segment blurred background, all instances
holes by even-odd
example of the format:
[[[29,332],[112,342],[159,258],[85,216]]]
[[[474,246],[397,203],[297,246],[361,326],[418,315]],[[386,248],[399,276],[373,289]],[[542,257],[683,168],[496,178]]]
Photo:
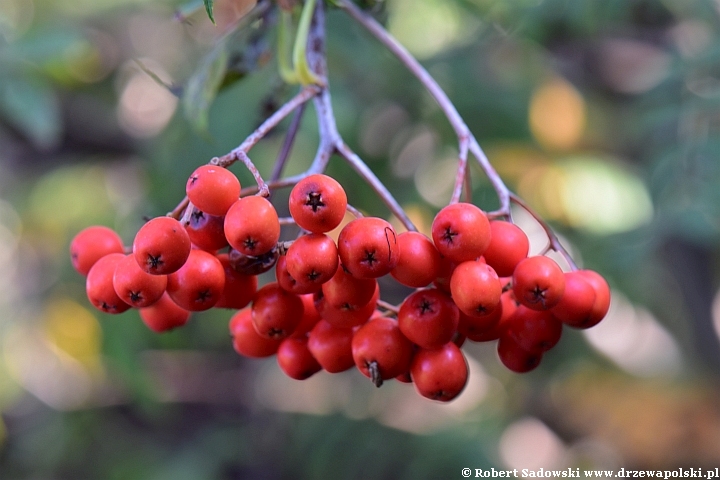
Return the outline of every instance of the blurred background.
[[[355,370],[333,375],[321,372],[303,383],[286,378],[273,359],[249,360],[234,354],[226,326],[232,311],[196,313],[186,327],[158,336],[145,327],[135,311],[114,317],[94,310],[85,296],[84,279],[71,268],[67,245],[78,230],[97,223],[113,227],[129,245],[144,218],[166,214],[183,198],[186,177],[199,165],[236,147],[264,118],[297,90],[280,81],[275,55],[277,16],[272,9],[258,19],[244,17],[254,1],[215,0],[216,27],[204,13],[201,1],[145,0],[0,0],[0,479],[107,479],[460,478],[461,468],[713,468],[720,465],[720,8],[718,0],[395,0],[365,4],[429,70],[447,92],[506,182],[555,228],[580,264],[604,274],[613,289],[612,310],[605,321],[587,332],[569,331],[536,371],[517,376],[500,365],[492,343],[466,346],[471,374],[465,393],[446,406],[422,398],[408,385],[390,381],[378,390]],[[328,11],[328,58],[334,107],[341,133],[388,186],[423,231],[451,195],[458,141],[432,99],[398,61],[341,11]],[[345,185],[351,203],[371,214],[390,218],[387,209],[340,159],[333,159],[328,171]],[[286,173],[307,169],[317,145],[315,113],[308,107]],[[283,140],[288,121],[250,153],[262,173],[268,176]],[[497,208],[497,199],[479,169],[473,168],[473,201],[486,210]],[[530,236],[535,253],[546,244],[540,227],[519,211],[515,218]],[[406,292],[383,283],[383,296],[397,303]],[[238,164],[232,168],[246,186],[253,180]],[[281,210],[285,192],[274,196]]]

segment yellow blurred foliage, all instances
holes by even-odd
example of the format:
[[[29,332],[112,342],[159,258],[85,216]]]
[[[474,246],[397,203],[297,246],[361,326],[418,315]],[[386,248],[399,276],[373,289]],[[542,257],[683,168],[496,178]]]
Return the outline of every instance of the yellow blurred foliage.
[[[544,147],[551,150],[568,150],[576,146],[583,134],[586,122],[586,106],[581,94],[568,82],[560,78],[555,78],[539,86],[532,95],[529,108],[529,124],[531,132],[538,142]]]
[[[49,301],[46,307],[44,329],[47,338],[50,343],[80,363],[91,373],[101,373],[101,368],[100,356],[102,340],[102,332],[99,322],[93,314],[81,305],[67,298],[57,298]]]

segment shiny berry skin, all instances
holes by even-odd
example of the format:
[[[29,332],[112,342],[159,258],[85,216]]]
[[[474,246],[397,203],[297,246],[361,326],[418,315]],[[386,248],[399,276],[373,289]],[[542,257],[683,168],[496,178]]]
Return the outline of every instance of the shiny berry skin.
[[[337,271],[331,279],[322,285],[322,290],[325,303],[331,307],[338,309],[354,310],[366,305],[372,299],[377,287],[377,279],[359,279],[353,276],[342,267],[342,265],[338,265]]]
[[[410,375],[417,391],[424,397],[443,402],[451,401],[461,393],[467,383],[469,372],[466,360],[460,348],[451,341],[439,348],[430,350],[421,348],[414,355],[410,368]]]
[[[224,291],[225,281],[224,267],[218,258],[211,254],[202,250],[192,250],[185,264],[182,268],[168,276],[167,291],[172,300],[181,307],[190,311],[206,311],[216,305]]]
[[[509,320],[506,334],[510,335],[524,350],[531,352],[544,352],[555,346],[561,338],[562,330],[562,323],[549,311],[543,311],[533,310],[521,304]]]
[[[250,196],[241,198],[232,205],[226,214],[224,227],[225,235],[230,245],[241,254],[258,257],[269,252],[276,246],[280,236],[280,225],[277,213],[273,205],[266,199],[260,196]]]
[[[565,285],[565,278],[563,272],[555,261],[548,257],[542,256],[533,256],[522,260],[516,267],[512,277],[513,291],[518,302],[532,309],[539,310],[547,310],[555,306],[563,296]]]
[[[225,281],[222,293],[214,307],[220,308],[241,309],[250,303],[258,287],[258,280],[256,276],[252,275],[247,275],[234,269],[229,259],[228,254],[221,254],[216,256],[223,267],[225,275]]]
[[[432,239],[439,253],[453,262],[458,263],[465,261],[474,260],[481,256],[490,244],[491,236],[490,224],[485,213],[475,205],[467,203],[457,203],[446,206],[439,211],[432,223]]]
[[[441,269],[441,256],[430,239],[421,233],[409,231],[399,234],[397,238],[399,253],[399,259],[397,264],[390,272],[393,278],[403,285],[415,288],[421,288],[430,284],[438,275]]]
[[[448,295],[436,289],[428,289],[414,292],[403,301],[398,314],[398,325],[403,334],[410,340],[421,347],[428,349],[438,348],[451,341],[457,330],[459,319],[459,310]]]
[[[298,295],[283,290],[277,283],[273,282],[265,285],[256,292],[251,307],[253,324],[258,334],[266,338],[281,339],[289,337],[297,327],[302,319],[304,308],[303,301]]]
[[[290,275],[299,282],[318,285],[319,286],[328,281],[334,276],[338,268],[339,262],[337,248],[333,240],[325,234],[307,234],[296,239],[289,247],[286,256],[286,267]]]
[[[191,314],[189,311],[182,308],[172,301],[167,293],[164,293],[160,299],[150,306],[138,309],[140,316],[145,325],[153,331],[157,333],[166,332],[185,325],[189,319]]]
[[[325,233],[337,227],[343,220],[347,205],[347,196],[342,186],[333,178],[323,174],[312,174],[297,183],[290,192],[289,201],[289,209],[291,215],[299,227],[313,233]]]
[[[317,292],[321,289],[322,284],[313,283],[308,280],[299,281],[292,276],[287,269],[287,255],[282,255],[278,257],[275,267],[275,275],[277,282],[281,288],[289,292],[300,295],[307,294],[311,294]]]
[[[528,351],[522,348],[512,336],[508,335],[502,335],[497,344],[497,350],[500,361],[505,367],[514,372],[519,373],[526,373],[533,370],[538,367],[542,358],[542,352],[536,351]]]
[[[395,321],[385,317],[378,317],[372,319],[363,325],[354,333],[351,346],[353,358],[357,367],[366,377],[371,378],[371,364],[375,364],[380,380],[387,380],[398,376],[408,371],[413,353],[413,344],[403,335]]]
[[[388,221],[375,217],[364,217],[353,220],[342,229],[338,238],[338,252],[343,266],[354,276],[358,278],[377,278],[388,274],[397,264],[399,260],[399,250],[395,231]]]
[[[277,357],[278,365],[285,374],[291,378],[298,380],[304,380],[310,377],[322,369],[321,365],[317,361],[312,355],[308,347],[308,342],[307,338],[297,338],[291,337],[283,340],[277,352]]]
[[[231,317],[229,324],[230,333],[233,338],[233,346],[236,352],[243,356],[253,358],[262,358],[272,356],[277,352],[282,340],[266,338],[258,334],[253,325],[250,308],[239,311]]]
[[[139,266],[148,273],[154,275],[166,275],[178,271],[185,263],[190,253],[191,247],[191,242],[187,232],[178,221],[170,217],[156,217],[143,225],[136,234],[133,244],[133,254]]]
[[[224,216],[215,216],[199,210],[195,210],[192,214],[189,223],[185,225],[188,234],[192,244],[201,249],[213,253],[220,249],[227,247],[228,243],[224,233]]]
[[[113,278],[116,267],[126,256],[121,253],[111,253],[96,261],[88,273],[86,280],[86,292],[89,300],[97,309],[106,313],[115,314],[123,313],[132,307],[123,301],[116,292],[113,285]]]
[[[610,308],[611,296],[610,287],[604,278],[597,272],[590,270],[578,270],[576,273],[580,274],[594,289],[596,295],[591,312],[587,320],[579,323],[575,323],[570,326],[577,328],[586,329],[595,325],[605,318]]]
[[[339,328],[352,328],[363,324],[370,319],[375,311],[380,294],[379,287],[376,282],[375,290],[373,295],[367,304],[360,306],[345,304],[338,308],[332,306],[326,303],[321,291],[315,294],[315,306],[322,318],[332,325]]]
[[[481,317],[489,314],[498,308],[502,291],[502,287],[498,276],[492,268],[483,262],[475,261],[469,261],[459,264],[454,270],[450,282],[450,289],[453,301],[463,313],[469,316]]]
[[[314,296],[311,294],[299,295],[303,303],[303,314],[300,322],[290,337],[299,338],[306,338],[309,331],[321,320],[321,316],[315,307],[314,300]]]
[[[585,280],[584,275],[576,271],[565,273],[565,288],[564,293],[559,303],[550,310],[554,316],[565,324],[572,326],[578,324],[580,325],[588,323],[595,303],[596,295],[595,290],[591,284]]]
[[[113,230],[104,226],[92,226],[84,229],[74,236],[69,247],[73,268],[81,274],[86,276],[93,265],[101,258],[112,253],[124,253],[124,248],[122,240],[118,234]]]
[[[167,284],[167,276],[163,275],[150,275],[139,267],[133,255],[127,255],[118,262],[113,277],[113,285],[116,292],[121,299],[126,303],[136,308],[140,308],[147,307],[153,304],[161,298],[165,292]]]
[[[308,347],[313,356],[328,373],[338,373],[349,369],[355,365],[352,353],[351,343],[353,336],[353,329],[345,328],[337,328],[322,319],[313,328],[309,333],[308,338]]]
[[[197,168],[189,177],[186,186],[186,193],[191,203],[200,210],[211,215],[223,216],[234,202],[238,200],[241,188],[240,182],[234,174],[225,168],[214,165],[204,165]]]
[[[497,221],[490,221],[491,240],[488,247],[483,254],[487,263],[496,271],[499,276],[504,277],[511,276],[515,268],[520,261],[527,257],[529,250],[529,240],[525,232],[516,225],[505,221]]]

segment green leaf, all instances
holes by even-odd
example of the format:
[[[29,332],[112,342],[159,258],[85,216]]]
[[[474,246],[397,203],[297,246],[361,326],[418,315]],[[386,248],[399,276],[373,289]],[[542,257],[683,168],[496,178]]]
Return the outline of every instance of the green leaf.
[[[0,115],[19,130],[40,149],[49,149],[56,145],[60,140],[62,132],[62,123],[59,102],[51,85],[43,79],[35,78],[9,76],[0,79]]]
[[[213,14],[213,6],[214,0],[204,0],[204,3],[206,11],[209,17],[213,24],[215,24],[215,22]]]
[[[185,87],[182,99],[183,107],[185,115],[188,120],[199,133],[207,134],[209,109],[224,79],[227,70],[228,54],[226,42],[222,42],[204,57],[198,68],[189,79]]]

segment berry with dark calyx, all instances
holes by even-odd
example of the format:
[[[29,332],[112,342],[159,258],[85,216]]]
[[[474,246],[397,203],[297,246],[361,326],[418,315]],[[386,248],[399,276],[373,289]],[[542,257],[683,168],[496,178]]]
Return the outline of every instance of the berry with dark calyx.
[[[106,313],[118,314],[126,311],[132,307],[123,301],[116,292],[113,285],[113,278],[116,267],[126,256],[121,253],[111,253],[103,257],[96,261],[88,273],[86,279],[86,292],[89,300],[95,308]]]
[[[505,334],[500,337],[497,346],[497,350],[500,361],[505,367],[514,372],[519,373],[526,373],[535,369],[540,363],[543,354],[539,351],[530,351],[523,349],[511,335]]]
[[[315,294],[315,305],[322,318],[332,325],[339,328],[352,328],[363,324],[369,320],[375,311],[380,294],[379,286],[376,285],[374,293],[370,300],[367,304],[360,306],[345,304],[338,309],[326,303],[321,291]]]
[[[350,369],[355,365],[352,353],[352,349],[351,345],[353,336],[353,329],[347,328],[338,328],[333,326],[324,320],[320,320],[309,333],[308,338],[308,347],[313,356],[320,364],[324,370],[330,373],[338,373]]]
[[[424,397],[443,402],[451,401],[461,393],[467,384],[469,373],[467,361],[460,348],[451,341],[437,349],[419,349],[414,355],[410,368],[410,375],[418,393]]]
[[[234,203],[226,213],[224,227],[225,235],[230,245],[236,250],[245,255],[257,257],[267,253],[277,246],[281,229],[277,213],[273,205],[266,198],[256,195],[241,198]]]
[[[413,344],[403,335],[395,321],[385,317],[379,316],[370,320],[359,328],[354,334],[352,341],[352,354],[357,368],[367,377],[372,379],[374,384],[379,387],[383,381],[399,376],[408,371],[413,353]]]
[[[547,310],[555,306],[563,296],[565,285],[565,278],[563,272],[555,261],[545,256],[533,256],[525,259],[518,263],[512,276],[513,290],[517,301],[529,308],[537,310]]]
[[[202,250],[192,250],[184,266],[168,276],[167,291],[171,299],[182,308],[191,311],[206,311],[216,305],[223,293],[225,285],[225,270],[219,259],[213,255]]]
[[[279,256],[278,248],[274,248],[262,255],[256,257],[246,255],[234,249],[229,249],[228,256],[231,266],[237,271],[247,275],[259,275],[270,270],[275,266]]]
[[[199,209],[211,215],[224,216],[232,204],[239,198],[241,187],[240,182],[234,174],[225,168],[214,165],[204,165],[197,168],[189,177],[186,186],[186,193],[191,203]]]
[[[195,210],[190,217],[190,221],[185,226],[192,244],[199,248],[213,253],[228,246],[224,231],[224,216],[215,216],[199,210]]]
[[[482,317],[490,314],[499,306],[502,290],[502,286],[496,273],[487,263],[476,261],[467,261],[460,264],[454,269],[450,282],[450,288],[452,299],[461,311],[468,316]]]
[[[334,276],[327,282],[322,285],[322,290],[325,303],[331,307],[338,309],[353,310],[368,304],[372,298],[377,288],[377,279],[360,279],[353,276],[339,264]]]
[[[302,283],[321,285],[331,279],[336,272],[339,264],[337,249],[334,241],[326,235],[321,233],[303,235],[295,240],[288,249],[286,256],[287,262],[286,267],[291,276]]]
[[[170,217],[156,217],[143,225],[136,234],[133,244],[133,254],[139,266],[149,274],[158,275],[166,275],[178,271],[185,263],[191,251],[191,242],[187,232],[178,221]]]
[[[284,255],[279,256],[275,266],[275,274],[276,280],[280,287],[289,292],[300,295],[307,294],[311,294],[319,291],[322,286],[321,284],[313,283],[308,280],[303,281],[299,281],[293,277],[287,269],[287,256]]]
[[[229,323],[230,334],[233,338],[233,346],[236,352],[243,356],[253,358],[262,358],[272,356],[277,352],[282,340],[267,338],[258,334],[253,325],[251,315],[251,310],[248,308],[239,311],[232,316]]]
[[[421,288],[430,284],[438,275],[441,269],[441,256],[430,239],[421,233],[409,231],[399,234],[397,238],[399,251],[399,259],[397,265],[389,272],[400,284],[415,288]]]
[[[113,277],[113,285],[116,292],[121,299],[126,303],[136,308],[148,307],[156,302],[162,297],[165,292],[167,284],[167,276],[163,275],[150,275],[139,267],[133,255],[127,255],[118,262]]]
[[[478,259],[490,245],[491,233],[489,222],[485,212],[473,204],[461,202],[449,205],[439,211],[432,223],[432,239],[439,253],[455,263]]]
[[[338,251],[342,264],[352,275],[358,278],[376,278],[386,275],[396,266],[399,259],[399,250],[397,242],[397,236],[392,226],[385,220],[375,217],[362,217],[352,221],[341,230],[338,239]]]
[[[578,270],[577,273],[581,275],[592,286],[595,291],[596,297],[590,314],[586,321],[570,325],[576,328],[586,329],[595,325],[605,318],[610,308],[611,296],[610,287],[604,278],[597,272],[590,270]]]
[[[398,325],[403,334],[414,343],[421,347],[428,349],[438,348],[451,341],[457,330],[459,319],[459,310],[448,295],[436,289],[417,290],[403,301],[398,314]]]
[[[544,352],[554,347],[561,338],[562,330],[562,323],[549,311],[540,311],[531,309],[523,305],[520,305],[509,320],[508,328],[505,333],[511,336],[523,349],[531,352],[536,351]]]
[[[84,229],[74,236],[69,247],[73,268],[81,274],[86,276],[94,264],[101,258],[112,253],[124,253],[124,248],[122,240],[118,234],[113,230],[104,226],[92,226]]]
[[[237,271],[231,264],[228,254],[219,254],[217,257],[223,267],[225,275],[225,281],[222,293],[215,307],[219,308],[242,309],[250,303],[258,287],[258,278],[254,275],[248,275]]]
[[[291,191],[289,198],[289,209],[291,215],[299,227],[313,233],[324,233],[334,229],[342,222],[347,208],[347,196],[342,186],[333,178],[323,174],[314,174],[306,177],[298,182]]]
[[[510,319],[518,307],[511,290],[506,292],[501,295],[501,301],[498,309],[487,316],[483,317],[469,317],[461,312],[458,330],[462,333],[467,336],[468,340],[475,342],[484,342],[497,340],[508,327]]]
[[[283,372],[291,378],[298,380],[305,380],[321,370],[321,366],[313,356],[308,347],[308,338],[300,338],[290,337],[282,341],[277,352],[277,358],[278,364]]]
[[[150,306],[139,309],[140,316],[145,325],[153,331],[157,333],[166,332],[185,325],[189,319],[191,314],[189,311],[182,308],[172,301],[167,293],[164,293],[159,300]]]
[[[302,320],[304,308],[302,300],[298,295],[283,290],[277,283],[273,282],[265,285],[256,292],[252,302],[252,322],[258,334],[264,337],[281,340],[290,336]]]
[[[580,325],[588,323],[595,303],[596,295],[595,290],[591,284],[585,280],[584,275],[576,272],[565,272],[565,288],[564,293],[558,304],[551,309],[552,314],[559,320],[568,325]]]
[[[496,272],[501,277],[507,277],[512,276],[514,270],[518,263],[527,257],[529,250],[529,240],[525,232],[516,225],[505,221],[496,220],[490,222],[491,239],[488,247],[483,254],[485,260]]]

